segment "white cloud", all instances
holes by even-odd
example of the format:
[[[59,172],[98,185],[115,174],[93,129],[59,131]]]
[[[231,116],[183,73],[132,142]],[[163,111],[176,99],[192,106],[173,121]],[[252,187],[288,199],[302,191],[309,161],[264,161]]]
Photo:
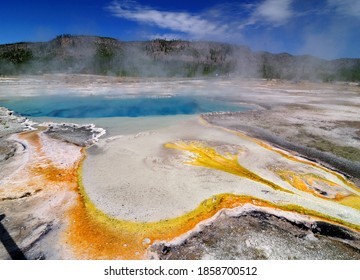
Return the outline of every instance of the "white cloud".
[[[192,37],[200,38],[220,35],[226,32],[226,26],[216,22],[212,22],[203,17],[186,12],[182,12],[160,11],[146,6],[142,6],[135,2],[125,1],[119,2],[115,1],[107,8],[112,12],[114,16],[142,23],[153,25],[163,29],[184,33]]]
[[[342,15],[349,16],[359,17],[360,19],[360,1],[358,0],[328,0],[328,5],[333,8],[335,9],[335,11]]]
[[[297,14],[291,8],[292,0],[264,0],[259,3],[233,3],[225,2],[208,8],[199,13],[184,12],[166,11],[143,5],[131,0],[115,0],[107,9],[116,17],[159,28],[157,30],[153,30],[153,34],[149,34],[149,30],[145,31],[144,38],[178,38],[194,40],[211,40],[235,43],[244,43],[243,33],[246,27],[250,26],[261,27],[278,27],[284,24],[292,17]]]
[[[254,13],[254,17],[256,18],[256,21],[266,21],[271,23],[275,25],[280,25],[286,23],[288,19],[290,19],[293,15],[293,11],[291,10],[291,6],[292,0],[266,0],[257,6]]]
[[[326,58],[336,57],[345,51],[354,33],[360,22],[353,19],[360,18],[360,0],[326,0],[321,2],[298,0],[272,0],[219,2],[216,6],[205,7],[201,12],[180,12],[168,10],[163,10],[143,5],[131,0],[115,0],[107,9],[113,16],[143,24],[143,28],[136,29],[137,35],[142,38],[151,39],[158,38],[196,40],[210,40],[250,45],[262,49],[291,52],[295,48],[297,49],[297,53],[307,53]],[[291,29],[299,40],[298,46],[293,47]],[[278,30],[285,30],[279,33]],[[304,1],[299,6],[300,1]],[[339,21],[339,16],[343,17]]]

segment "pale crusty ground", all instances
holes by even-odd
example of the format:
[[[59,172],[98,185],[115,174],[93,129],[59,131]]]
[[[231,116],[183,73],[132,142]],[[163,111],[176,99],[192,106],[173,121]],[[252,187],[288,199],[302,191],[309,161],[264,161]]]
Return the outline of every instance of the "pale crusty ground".
[[[274,151],[268,150],[253,142],[218,128],[202,125],[197,118],[167,128],[111,139],[105,139],[90,149],[83,166],[83,182],[86,192],[97,207],[109,215],[120,219],[142,221],[154,221],[176,217],[194,209],[204,200],[214,195],[223,193],[246,194],[270,201],[286,203],[294,203],[318,211],[328,213],[336,217],[342,217],[356,224],[360,223],[358,217],[359,211],[317,198],[299,191],[280,179],[272,170],[276,168],[293,170],[297,172],[312,173],[321,175],[343,186],[344,184],[334,176],[314,167],[288,160]],[[224,172],[207,168],[194,166],[185,163],[191,158],[183,152],[164,148],[164,144],[178,139],[203,141],[205,145],[223,149],[227,147],[244,150],[240,155],[238,160],[243,166],[264,178],[296,193],[297,195],[288,194],[280,191],[276,191],[265,185]]]
[[[66,249],[60,241],[60,236],[66,228],[67,220],[64,214],[73,204],[77,195],[61,182],[50,182],[44,181],[30,173],[29,170],[33,163],[34,158],[38,157],[38,153],[31,144],[15,135],[9,139],[23,144],[15,156],[8,160],[9,167],[14,165],[13,172],[5,172],[1,168],[0,173],[0,214],[4,214],[5,216],[1,223],[19,248],[25,255],[27,259],[63,259],[69,258],[69,254]],[[49,158],[59,169],[70,167],[81,157],[80,148],[72,144],[66,143],[47,137],[44,133],[40,133],[41,140],[45,146],[43,150],[44,155],[36,161],[36,164],[41,164],[41,158]],[[8,259],[11,257],[0,242],[0,259]]]

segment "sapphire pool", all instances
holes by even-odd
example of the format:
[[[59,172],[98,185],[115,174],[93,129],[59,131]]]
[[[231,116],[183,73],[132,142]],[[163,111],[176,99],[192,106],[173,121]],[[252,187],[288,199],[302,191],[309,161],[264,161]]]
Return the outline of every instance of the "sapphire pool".
[[[219,100],[214,98],[187,96],[174,96],[157,98],[155,97],[143,97],[125,98],[97,96],[88,96],[84,97],[78,96],[64,96],[59,95],[55,96],[45,96],[25,97],[0,100],[0,105],[8,108],[23,116],[36,117],[75,118],[94,118],[117,117],[137,117],[178,115],[182,114],[189,115],[211,112],[227,111],[231,112],[248,110],[248,107],[243,106]]]

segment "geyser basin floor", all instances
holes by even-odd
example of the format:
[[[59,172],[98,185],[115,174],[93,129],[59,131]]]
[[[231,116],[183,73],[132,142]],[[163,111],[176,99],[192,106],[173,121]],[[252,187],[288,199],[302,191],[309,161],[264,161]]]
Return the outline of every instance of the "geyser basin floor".
[[[285,220],[280,226],[269,219],[269,223],[282,227],[286,220],[303,228],[301,232],[292,227],[286,228],[305,246],[314,246],[320,250],[324,246],[331,246],[332,250],[323,250],[320,258],[360,258],[356,248],[360,248],[359,237],[348,229],[359,231],[358,188],[335,172],[278,150],[257,140],[231,130],[220,128],[223,119],[229,128],[240,118],[244,123],[252,111],[237,115],[214,114],[210,120],[218,126],[212,126],[195,116],[182,121],[182,115],[175,116],[176,121],[149,129],[143,128],[125,133],[115,130],[96,145],[87,150],[51,138],[40,131],[10,136],[7,141],[18,143],[16,153],[3,164],[9,167],[0,184],[0,209],[7,217],[3,224],[28,258],[103,258],[140,258],[157,257],[155,250],[149,255],[149,248],[159,248],[158,253],[165,256],[175,246],[183,246],[176,258],[198,258],[221,257],[215,253],[209,256],[205,248],[204,253],[194,254],[181,243],[185,240],[191,240],[192,236],[205,236],[197,239],[206,249],[218,237],[228,248],[249,246],[257,253],[248,258],[275,258],[283,257],[312,258],[316,256],[300,250],[295,253],[287,248],[297,249],[291,238],[281,237],[270,227],[271,234],[253,235],[245,240],[231,237],[242,231],[232,230],[229,238],[222,234],[221,224],[218,231],[203,231],[203,226],[218,227],[222,215],[234,217],[255,211],[270,214]],[[250,82],[242,87],[239,81],[217,81],[213,82],[189,81],[187,86],[201,89],[209,94],[208,89],[222,90],[230,100],[266,105],[272,109],[266,112],[273,124],[264,121],[256,123],[256,115],[251,119],[253,126],[267,125],[272,129],[290,119],[293,127],[300,124],[317,132],[322,127],[329,128],[327,118],[342,122],[336,129],[328,131],[328,141],[343,135],[342,145],[356,143],[356,128],[351,130],[346,121],[352,120],[351,126],[355,127],[360,106],[358,89],[343,87],[338,93],[333,85],[309,85],[275,84],[263,82]],[[325,227],[337,240],[325,235],[325,242],[316,221],[326,221],[343,227]],[[311,105],[317,113],[307,110],[301,115],[301,106],[295,110],[300,116],[292,119],[294,108],[287,104],[300,102]],[[286,239],[287,246],[272,246],[272,235]],[[86,152],[88,156],[83,163],[82,185],[78,180],[79,166]],[[100,169],[110,175],[102,180],[91,177]],[[162,83],[162,88],[178,88],[179,82]],[[264,230],[263,223],[254,226],[254,232]],[[134,127],[146,119],[132,118]],[[0,247],[0,258],[7,258],[7,253]],[[241,218],[230,227],[242,227]],[[273,106],[280,108],[278,115],[274,114]],[[132,85],[135,89],[142,87],[144,83]],[[116,127],[115,121],[108,127]],[[113,190],[113,196],[109,196],[109,190]],[[233,240],[240,240],[238,244],[233,244]],[[340,254],[331,254],[334,249]],[[105,118],[105,122],[114,120]]]

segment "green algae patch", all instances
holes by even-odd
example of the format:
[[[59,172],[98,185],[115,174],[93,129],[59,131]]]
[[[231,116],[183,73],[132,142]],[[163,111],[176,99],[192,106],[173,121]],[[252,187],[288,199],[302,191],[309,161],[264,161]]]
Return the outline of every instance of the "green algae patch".
[[[360,149],[354,148],[356,147],[338,145],[324,139],[320,139],[312,141],[310,145],[321,151],[325,152],[329,152],[339,157],[341,157],[347,159],[351,161],[359,161],[360,163]]]

